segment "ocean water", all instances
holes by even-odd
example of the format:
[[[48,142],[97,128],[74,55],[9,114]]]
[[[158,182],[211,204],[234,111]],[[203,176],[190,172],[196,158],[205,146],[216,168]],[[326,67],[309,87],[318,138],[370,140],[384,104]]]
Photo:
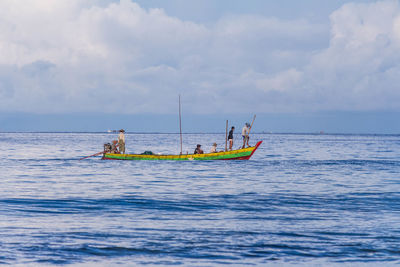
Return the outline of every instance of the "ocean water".
[[[84,266],[166,266],[207,266],[226,265],[230,266],[333,265],[387,265],[400,264],[400,135],[312,135],[290,134],[253,134],[250,142],[265,141],[249,161],[191,161],[185,162],[163,161],[102,161],[99,157],[77,160],[102,150],[102,144],[116,138],[116,134],[92,133],[0,133],[0,265],[25,266],[69,265]],[[148,150],[158,153],[176,153],[179,149],[179,134],[142,134],[126,133],[127,152],[138,153]],[[215,141],[224,148],[224,134],[184,134],[184,152],[191,152],[199,142],[207,152]]]

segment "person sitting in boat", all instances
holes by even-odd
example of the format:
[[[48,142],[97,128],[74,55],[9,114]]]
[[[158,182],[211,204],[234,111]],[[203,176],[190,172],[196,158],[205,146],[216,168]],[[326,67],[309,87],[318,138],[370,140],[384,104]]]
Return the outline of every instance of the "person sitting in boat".
[[[202,154],[205,152],[201,149],[201,145],[199,144],[197,144],[197,146],[194,152],[194,154]]]
[[[125,134],[124,136],[125,131],[122,129],[118,132],[120,132],[118,138],[118,142],[119,152],[123,154],[125,154]]]
[[[218,144],[214,143],[211,148],[210,153],[216,153],[217,151],[217,145]]]
[[[117,142],[118,142],[117,140],[113,140],[112,142],[111,149],[111,153],[118,154],[119,154],[119,152],[117,146]]]
[[[105,143],[104,146],[104,153],[111,153],[112,147],[113,146],[109,143]]]

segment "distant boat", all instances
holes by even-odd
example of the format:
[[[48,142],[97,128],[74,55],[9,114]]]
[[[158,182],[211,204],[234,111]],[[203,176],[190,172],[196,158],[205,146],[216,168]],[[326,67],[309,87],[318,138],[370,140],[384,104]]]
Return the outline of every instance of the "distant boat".
[[[258,148],[261,145],[262,141],[259,141],[255,146],[242,149],[212,153],[200,154],[192,154],[172,155],[168,155],[140,154],[123,154],[103,153],[103,158],[101,159],[108,160],[172,160],[176,161],[195,160],[249,160],[254,153]]]

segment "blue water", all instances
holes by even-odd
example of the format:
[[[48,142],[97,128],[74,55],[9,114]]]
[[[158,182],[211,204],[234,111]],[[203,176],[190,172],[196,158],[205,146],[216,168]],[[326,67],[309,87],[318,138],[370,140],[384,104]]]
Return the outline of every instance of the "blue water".
[[[84,133],[0,133],[0,264],[21,265],[77,265],[81,266],[150,265],[212,266],[219,265],[239,266],[292,265],[323,265],[364,264],[400,264],[400,136],[368,135],[305,135],[253,134],[251,141],[264,140],[263,144],[250,161],[163,162],[103,161],[97,157],[80,161],[76,159],[101,151],[103,143],[116,139],[115,134]],[[127,133],[127,152],[141,152],[151,150],[156,153],[176,153],[179,149],[179,134],[133,134]],[[214,141],[224,147],[224,134],[184,134],[184,152],[193,150],[199,142],[208,151]]]

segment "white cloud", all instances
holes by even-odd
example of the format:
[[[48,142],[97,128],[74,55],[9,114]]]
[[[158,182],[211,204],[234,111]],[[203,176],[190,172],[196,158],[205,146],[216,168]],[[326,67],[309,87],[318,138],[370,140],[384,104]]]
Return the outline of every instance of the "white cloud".
[[[332,36],[329,47],[313,57],[311,62],[306,68],[303,86],[307,86],[313,89],[315,96],[319,92],[325,95],[320,97],[322,105],[317,104],[315,108],[354,110],[399,109],[399,91],[394,85],[399,83],[400,77],[389,73],[397,73],[400,69],[399,44],[394,30],[396,22],[400,15],[399,5],[397,1],[386,1],[370,4],[349,4],[345,5],[331,15]]]
[[[328,28],[323,25],[316,25],[303,20],[290,21],[249,15],[224,17],[212,25],[203,25],[169,16],[161,9],[146,10],[129,0],[104,5],[88,0],[2,0],[0,6],[0,110],[50,113],[54,112],[99,111],[124,113],[175,112],[177,95],[181,92],[187,110],[195,113],[292,111],[333,109],[346,110],[391,109],[400,110],[400,93],[396,86],[399,82],[400,15],[398,1],[387,1],[370,4],[348,4],[331,14],[330,42]]]

